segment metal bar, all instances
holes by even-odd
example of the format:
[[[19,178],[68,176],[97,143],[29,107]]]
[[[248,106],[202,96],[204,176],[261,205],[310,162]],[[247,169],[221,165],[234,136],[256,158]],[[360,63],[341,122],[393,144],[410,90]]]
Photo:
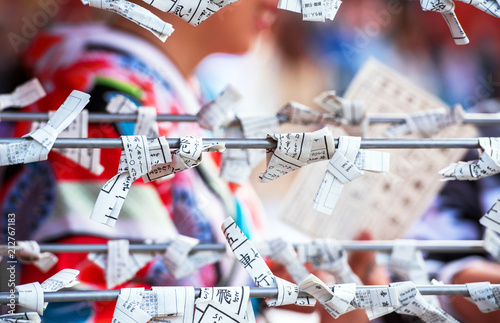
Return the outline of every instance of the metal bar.
[[[424,139],[362,139],[360,148],[369,149],[448,149],[461,148],[466,149],[479,148],[479,143],[478,138],[468,138],[430,139],[426,138]],[[111,148],[122,149],[122,143],[119,138],[60,138],[55,140],[54,148]],[[237,138],[233,139],[227,138],[203,138],[203,142],[209,144],[224,143],[227,149],[271,149],[276,147],[276,141],[269,139],[253,139]],[[33,139],[19,138],[0,138],[0,144],[20,143],[24,141],[28,141]],[[167,138],[170,148],[180,148],[180,138]],[[335,145],[338,146],[338,140],[335,138]]]
[[[48,292],[44,292],[44,302],[67,302],[90,301],[113,301],[117,299],[120,292],[119,290],[106,290],[102,291],[70,291]],[[467,287],[464,285],[417,285],[416,287],[422,295],[451,295],[470,296]],[[264,288],[250,287],[250,297],[255,298],[268,298],[277,297],[278,292],[278,288]],[[0,295],[0,304],[8,304],[12,298],[18,303],[18,293],[12,293],[2,292]],[[374,289],[388,286],[383,285],[371,286],[356,286],[358,290]],[[200,288],[195,288],[195,297],[199,297],[201,292]],[[491,287],[500,287],[500,284],[492,284]],[[306,292],[300,291],[300,296],[306,295]]]
[[[500,125],[500,113],[467,113],[462,121],[463,124],[486,125]],[[0,121],[49,121],[48,113],[16,112],[0,112]],[[137,114],[120,114],[98,113],[89,113],[89,123],[120,122],[133,122],[137,121]],[[367,117],[370,124],[389,123],[400,123],[405,121],[405,115],[401,114],[368,114]],[[178,115],[168,114],[158,114],[155,121],[162,122],[198,122],[198,116],[187,114]],[[288,123],[287,117],[282,116],[277,116],[281,123]],[[337,117],[332,115],[332,121]]]
[[[500,113],[466,113],[462,122],[463,124],[484,125],[500,125]],[[389,123],[389,124],[400,123],[405,121],[405,114],[368,114],[367,117],[370,124]]]
[[[419,250],[432,253],[485,253],[484,240],[433,240],[425,241],[421,240],[416,242],[416,248]],[[40,252],[67,253],[86,253],[90,252],[103,253],[107,251],[107,244],[40,244]],[[391,252],[394,246],[394,241],[390,240],[374,240],[370,241],[338,241],[345,250],[353,252],[368,251]],[[132,252],[141,253],[164,252],[170,243],[163,244],[130,244],[128,249]],[[226,252],[226,244],[200,244],[193,247],[192,254],[200,251],[207,251]],[[0,250],[8,250],[7,245],[1,245]],[[295,248],[299,245],[295,243]]]

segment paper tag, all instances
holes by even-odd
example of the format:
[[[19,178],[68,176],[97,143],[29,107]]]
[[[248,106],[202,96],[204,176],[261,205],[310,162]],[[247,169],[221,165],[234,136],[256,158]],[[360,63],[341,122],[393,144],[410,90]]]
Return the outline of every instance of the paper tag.
[[[76,277],[80,272],[74,269],[63,269],[43,282],[40,287],[46,292],[55,292],[63,288],[69,288],[74,286],[79,283],[76,279]]]
[[[30,105],[47,95],[40,83],[38,79],[34,78],[16,87],[14,91],[9,94],[0,94],[0,111],[10,107],[25,107]]]
[[[41,253],[39,245],[36,241],[16,241],[19,248],[17,256],[21,262],[31,262],[44,273],[51,269],[57,262],[58,258],[54,254],[47,252]]]
[[[335,148],[332,136],[327,127],[315,132],[309,133],[274,134],[269,137],[277,141],[277,145],[276,149],[267,150],[267,170],[259,176],[260,182],[268,182],[297,169],[307,164],[329,159],[334,155]]]
[[[324,13],[323,0],[302,0],[302,10],[303,20],[306,21],[317,21],[324,22],[325,20]]]
[[[193,322],[193,313],[195,297],[194,298],[195,292],[194,287],[152,287],[151,291],[145,291],[140,308],[154,318],[161,318],[168,317],[172,322],[191,323]]]
[[[496,298],[500,296],[498,292],[494,294],[494,291],[489,282],[480,282],[476,283],[471,283],[465,284],[469,292],[471,297],[474,302],[478,307],[481,312],[486,313],[492,312],[500,309],[499,305],[496,305],[500,303],[500,299]]]
[[[18,299],[18,304],[22,306],[35,311],[39,314],[43,315],[44,301],[44,295],[40,283],[36,282],[34,283],[14,286],[16,290],[19,294]]]
[[[114,12],[148,30],[161,40],[163,43],[171,35],[174,30],[172,25],[163,21],[148,10],[133,3],[123,0],[86,0],[90,6]]]
[[[301,0],[279,0],[278,4],[278,8],[294,12],[301,13],[302,11]]]
[[[152,170],[151,161],[148,143],[146,136],[121,136],[127,163],[128,167],[128,173],[130,174],[132,182],[136,180],[145,174]]]
[[[499,1],[493,0],[459,0],[461,1],[468,4],[472,5],[481,10],[497,18],[500,18],[500,3],[497,2]]]
[[[106,278],[107,288],[110,289],[132,278],[131,273],[127,271],[129,256],[129,240],[111,240],[107,242],[108,250],[106,265]]]
[[[296,294],[293,292],[296,285],[288,282],[277,282],[278,277],[275,277],[257,250],[247,238],[232,219],[228,218],[222,223],[222,229],[228,243],[239,262],[245,269],[252,278],[258,287],[278,287],[278,295],[275,299],[271,298],[266,299],[266,303],[270,306],[279,306],[293,304],[308,306],[315,305],[307,299],[297,299],[298,293],[298,288]],[[281,294],[286,293],[287,295]]]
[[[315,297],[333,318],[337,318],[350,310],[355,309],[351,305],[356,293],[356,284],[347,284],[335,285],[332,293],[331,289],[318,278],[312,274],[311,274],[298,286],[303,290]]]
[[[278,113],[277,116],[282,116],[286,118],[289,123],[306,125],[313,124],[320,124],[338,126],[343,122],[343,119],[334,115],[330,113],[321,113],[313,110],[307,106],[296,102],[291,101],[284,106]]]
[[[175,150],[172,154],[172,158],[171,162],[157,164],[152,167],[151,171],[142,177],[145,183],[156,180],[163,177],[197,166],[202,160],[202,151],[223,151],[225,148],[224,144],[217,143],[208,145],[202,143],[202,138],[190,136],[180,138],[181,145],[179,149]]]
[[[487,229],[485,230],[484,239],[484,247],[487,252],[498,262],[500,261],[500,235],[496,232],[492,230]],[[481,222],[482,218],[480,221]]]
[[[479,143],[481,147],[480,151],[481,155],[479,160],[464,162],[453,163],[438,172],[443,176],[443,181],[452,180],[478,180],[478,179],[500,173],[500,166],[499,162],[500,158],[500,138],[479,138]]]
[[[333,21],[342,3],[342,1],[338,0],[323,0],[324,10],[325,19],[328,19]]]
[[[250,290],[248,286],[240,287],[231,287],[201,288],[200,296],[196,301],[196,307],[194,317],[194,322],[208,322],[213,323],[214,321],[219,322],[223,322],[227,319],[231,322],[248,322],[245,318],[249,301]]]
[[[342,118],[344,123],[348,125],[358,125],[362,123],[365,118],[366,106],[363,101],[349,100],[344,99],[336,95],[336,91],[326,91],[321,93],[315,98],[314,97],[314,102],[327,111],[331,112],[336,116]]]
[[[38,313],[34,312],[27,312],[23,313],[17,313],[0,315],[0,322],[5,323],[37,323],[41,322],[41,319]]]
[[[233,85],[229,85],[217,98],[204,106],[202,108],[198,113],[198,122],[201,127],[212,131],[216,131],[220,129],[222,125],[228,121],[228,115],[231,110],[237,103],[241,101],[242,96]]]
[[[194,26],[196,26],[202,22],[220,9],[237,0],[224,0],[220,1],[204,0],[178,0],[174,3],[169,0],[142,0],[147,3],[165,12],[170,12],[178,16],[187,22]]]
[[[148,322],[152,317],[147,313],[140,308],[142,301],[144,293],[144,288],[128,288],[126,289],[121,289],[120,294],[118,297],[115,309],[113,316],[112,323],[130,323],[128,322],[144,323]]]
[[[156,112],[156,108],[152,107],[139,107],[137,111],[137,120],[134,131],[134,135],[143,135],[147,138],[155,138],[159,137],[159,132],[158,125],[156,121],[157,114]]]
[[[63,104],[50,119],[45,126],[33,132],[27,134],[22,138],[30,137],[35,140],[19,143],[0,145],[0,166],[22,163],[26,163],[46,160],[51,149],[59,133],[69,125],[83,109],[89,101],[90,95],[77,91],[73,91]]]
[[[135,105],[136,104],[126,97],[122,95],[116,95],[112,97],[112,98],[109,102],[106,107],[106,111],[113,114],[133,114],[137,113],[138,107]]]
[[[421,252],[416,249],[416,240],[402,239],[398,239],[394,241],[394,246],[390,257],[389,264],[391,271],[403,280],[410,280],[417,284],[429,284],[429,281],[425,266],[425,263]]]
[[[114,227],[119,215],[121,208],[130,189],[130,186],[132,182],[131,177],[128,172],[113,176],[107,183],[105,183],[100,192],[91,214],[90,218],[95,221],[105,224],[111,227]]]
[[[291,243],[287,242],[280,238],[272,240],[269,244],[271,251],[271,258],[284,266],[292,278],[295,283],[300,283],[309,275],[308,271],[299,260],[295,251]]]
[[[176,239],[169,244],[163,256],[162,262],[166,267],[171,275],[178,278],[184,274],[191,275],[196,269],[192,263],[188,259],[189,252],[191,251],[194,246],[198,245],[199,241],[198,239],[192,238],[187,236],[179,235]]]
[[[454,2],[451,0],[440,0],[436,1],[426,0],[420,0],[421,6],[424,11],[432,11],[441,13],[447,24],[450,30],[452,36],[455,42],[455,44],[460,45],[468,44],[469,41],[456,16],[454,12],[455,6]]]

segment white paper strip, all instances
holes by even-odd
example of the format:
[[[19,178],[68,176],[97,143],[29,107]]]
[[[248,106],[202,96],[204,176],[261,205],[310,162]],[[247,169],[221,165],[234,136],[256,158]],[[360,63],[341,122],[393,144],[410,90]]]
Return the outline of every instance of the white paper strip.
[[[228,85],[222,93],[214,100],[202,107],[202,108],[198,113],[198,122],[201,127],[213,131],[219,131],[223,124],[227,123],[229,119],[229,115],[233,107],[242,100],[242,96],[233,85]]]
[[[8,94],[0,94],[0,111],[10,107],[25,107],[30,105],[47,95],[40,83],[38,79],[34,78],[16,87],[12,93]]]
[[[436,1],[426,0],[420,0],[421,6],[424,11],[432,11],[441,13],[447,24],[450,30],[452,36],[454,40],[456,45],[464,45],[470,43],[456,16],[454,11],[455,5],[452,0],[440,0]]]

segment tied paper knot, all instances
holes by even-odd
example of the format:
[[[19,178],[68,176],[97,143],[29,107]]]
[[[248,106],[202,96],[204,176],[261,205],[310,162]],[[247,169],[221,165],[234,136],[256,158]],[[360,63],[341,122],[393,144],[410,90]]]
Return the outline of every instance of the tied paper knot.
[[[458,321],[438,307],[432,304],[428,303],[416,288],[413,282],[399,282],[390,284],[391,287],[395,287],[398,293],[399,300],[402,305],[396,309],[396,312],[400,314],[404,314],[418,317],[425,322],[431,323],[436,322],[443,322],[458,323]]]
[[[0,112],[7,108],[14,107],[25,107],[30,105],[34,103],[47,95],[43,88],[38,79],[34,78],[16,87],[14,91],[9,94],[0,94]]]
[[[36,311],[38,314],[43,315],[43,310],[47,307],[48,303],[44,303],[44,292],[54,292],[64,288],[70,288],[77,284],[76,276],[79,274],[79,270],[70,269],[64,269],[47,279],[41,284],[38,282],[28,284],[18,285],[14,289],[19,293],[18,304],[32,310]]]
[[[260,182],[268,182],[308,164],[330,159],[335,151],[333,138],[327,127],[311,133],[274,134],[267,137],[277,141],[277,148],[267,150],[267,169],[259,176]]]
[[[340,195],[343,185],[360,177],[364,174],[363,170],[378,172],[389,172],[389,154],[384,152],[364,150],[360,150],[361,137],[349,137],[341,136],[339,139],[339,145],[333,156],[327,166],[327,171],[315,197],[313,207],[320,212],[327,214],[331,214]]]
[[[319,21],[323,22],[328,19],[333,21],[337,13],[342,2],[341,0],[321,0],[317,1],[309,0],[280,0],[278,4],[278,8],[281,9],[299,13],[302,13],[304,21]]]
[[[500,309],[500,289],[497,287],[492,287],[489,282],[479,282],[475,283],[471,283],[465,284],[468,290],[472,300],[477,306],[481,312],[486,313],[492,312]]]
[[[105,254],[90,253],[87,258],[103,269],[105,273],[106,284],[108,289],[111,289],[128,281],[134,277],[137,272],[141,269],[149,262],[154,259],[154,254],[150,253],[131,253],[129,250],[129,240],[110,240],[107,244],[107,253]]]
[[[500,173],[500,138],[479,138],[479,144],[481,148],[479,150],[480,156],[479,160],[473,160],[473,161],[453,163],[438,172],[443,176],[442,181],[455,180],[475,180]]]
[[[144,287],[140,288],[131,288],[121,289],[117,301],[114,313],[113,314],[112,323],[127,323],[131,322],[140,323],[145,323],[151,320],[152,316],[141,308],[141,304],[143,300],[143,296],[145,292]]]
[[[32,263],[44,273],[51,269],[57,262],[58,260],[57,256],[49,252],[45,252],[41,253],[39,244],[35,241],[17,241],[18,247],[16,251],[16,255],[19,260],[24,263]]]
[[[258,251],[236,224],[233,219],[229,218],[222,223],[222,230],[231,249],[241,265],[242,265],[258,287],[274,287],[278,288],[278,294],[276,298],[267,298],[266,302],[268,306],[280,306],[294,304],[304,306],[315,306],[314,300],[308,297],[302,298],[298,298],[299,289],[297,285],[281,279],[273,274]]]
[[[423,137],[430,137],[433,135],[437,134],[448,126],[462,123],[465,113],[461,105],[457,104],[453,109],[440,108],[426,111],[421,111],[407,115],[404,122],[397,124],[391,126],[385,130],[384,134],[389,137],[396,137],[410,133],[419,135]]]
[[[265,153],[261,150],[253,149],[231,149],[222,155],[222,159],[221,176],[227,181],[241,185],[246,183],[254,167],[260,163],[265,157]],[[275,133],[279,131],[279,122],[277,116],[251,117],[242,117],[238,116],[235,122],[230,123],[226,128],[226,138],[259,138],[265,136],[270,133]]]
[[[284,117],[286,121],[294,124],[310,125],[311,124],[320,124],[337,126],[341,125],[345,120],[330,113],[321,113],[313,110],[309,107],[305,105],[292,101],[284,106],[277,114],[278,117]]]
[[[299,244],[297,247],[299,258],[303,263],[312,263],[315,268],[326,271],[334,276],[336,283],[340,284],[351,283],[355,283],[358,285],[362,285],[360,278],[353,272],[348,262],[348,256],[346,251],[337,240],[331,239],[318,239],[308,244]]]
[[[316,298],[325,309],[332,317],[337,318],[342,315],[355,309],[351,304],[355,297],[356,293],[356,283],[335,285],[333,291],[323,282],[317,277],[311,274],[298,286],[303,290]]]
[[[222,0],[218,1],[206,0],[178,0],[174,2],[170,0],[142,0],[145,2],[164,12],[170,12],[176,15],[193,26],[197,26],[216,12],[227,5],[238,0]]]
[[[111,99],[106,107],[106,111],[113,114],[137,114],[137,119],[134,130],[134,135],[143,135],[149,138],[155,138],[159,136],[159,132],[158,125],[156,121],[157,114],[156,112],[156,108],[152,107],[137,106],[136,104],[126,97],[122,95],[116,95]]]
[[[225,255],[224,253],[208,251],[202,251],[195,253],[197,254],[190,255],[190,253],[195,246],[199,244],[199,240],[197,239],[181,235],[178,235],[176,239],[171,242],[167,248],[163,256],[163,263],[173,277],[179,279],[186,277],[193,274],[202,267],[209,264],[212,264],[221,260]]]
[[[215,99],[202,107],[202,109],[197,113],[199,125],[203,128],[215,132],[219,130],[223,125],[227,123],[230,118],[230,113],[233,107],[241,101],[243,97],[239,91],[232,85],[228,85],[220,95]]]
[[[194,287],[190,286],[188,287],[152,287],[150,291],[145,291],[143,297],[140,308],[154,318],[156,318],[149,322],[165,322],[165,320],[177,323],[192,323],[194,314],[195,291]]]
[[[389,267],[393,273],[403,280],[409,280],[417,284],[430,284],[426,269],[425,262],[421,251],[416,248],[417,240],[405,239],[398,239],[394,241],[394,246],[389,261]]]
[[[43,127],[27,134],[22,138],[30,137],[34,140],[2,145],[0,145],[0,166],[34,162],[39,161],[46,160],[51,149],[54,144],[58,134],[71,124],[78,114],[82,111],[89,101],[90,95],[74,90],[63,104]]]
[[[114,12],[144,28],[152,33],[164,43],[174,30],[171,24],[165,22],[145,8],[124,0],[81,0],[84,5],[88,5],[92,7]]]
[[[201,288],[200,297],[196,300],[195,305],[196,306],[194,318],[194,323],[213,323],[215,318],[223,322],[243,322],[254,323],[255,321],[252,306],[249,295],[250,295],[250,288],[247,286],[240,286],[236,287],[207,287]]]
[[[300,261],[291,243],[283,240],[280,237],[269,242],[269,246],[271,255],[271,259],[283,265],[286,269],[292,278],[294,282],[298,284],[304,280],[309,274],[308,270],[304,266]]]

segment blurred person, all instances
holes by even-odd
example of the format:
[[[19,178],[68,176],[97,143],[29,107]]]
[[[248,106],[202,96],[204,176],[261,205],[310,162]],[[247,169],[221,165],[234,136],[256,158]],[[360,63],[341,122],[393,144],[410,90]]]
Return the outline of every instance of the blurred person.
[[[175,31],[164,44],[148,31],[122,18],[113,19],[112,26],[71,24],[40,31],[24,54],[23,63],[28,75],[38,77],[49,95],[26,110],[44,112],[58,108],[74,89],[90,93],[89,112],[104,112],[108,102],[115,95],[124,95],[139,105],[154,106],[159,114],[197,114],[203,102],[210,101],[208,86],[198,82],[194,75],[195,67],[207,55],[218,52],[242,54],[249,50],[261,32],[269,28],[274,19],[276,0],[241,0],[220,10],[218,13],[195,28],[175,16],[149,8],[162,18],[175,26]],[[165,240],[179,233],[199,239],[201,243],[226,242],[219,226],[227,216],[232,216],[247,234],[257,233],[262,221],[259,201],[249,187],[228,184],[218,179],[219,157],[216,153],[205,154],[200,166],[177,174],[169,180],[144,184],[140,180],[134,183],[124,204],[115,227],[111,228],[90,220],[89,216],[102,185],[117,173],[120,150],[102,149],[101,162],[105,169],[100,176],[94,175],[60,154],[52,152],[48,161],[9,166],[0,192],[3,214],[15,213],[17,222],[16,239],[61,243],[105,243],[109,239],[128,239],[132,241]],[[177,280],[171,277],[159,258],[138,273],[132,282],[119,287],[165,285],[214,286],[219,283],[228,284],[231,264],[209,265],[188,278]],[[73,268],[81,270],[79,281],[93,288],[105,289],[104,275],[98,267],[86,260],[86,254],[58,254],[59,261],[47,274],[30,265],[22,266],[21,283],[42,281],[62,269]],[[115,306],[108,302],[51,303],[44,315],[44,321],[49,322],[79,322],[109,322]],[[173,138],[189,135],[204,137],[211,135],[194,123],[159,123],[160,135]],[[89,124],[89,137],[95,138],[133,135],[133,124]],[[88,10],[77,0],[71,0],[60,13]],[[16,138],[30,131],[30,125],[26,121],[16,124]],[[5,238],[6,224],[2,222],[2,231]]]

